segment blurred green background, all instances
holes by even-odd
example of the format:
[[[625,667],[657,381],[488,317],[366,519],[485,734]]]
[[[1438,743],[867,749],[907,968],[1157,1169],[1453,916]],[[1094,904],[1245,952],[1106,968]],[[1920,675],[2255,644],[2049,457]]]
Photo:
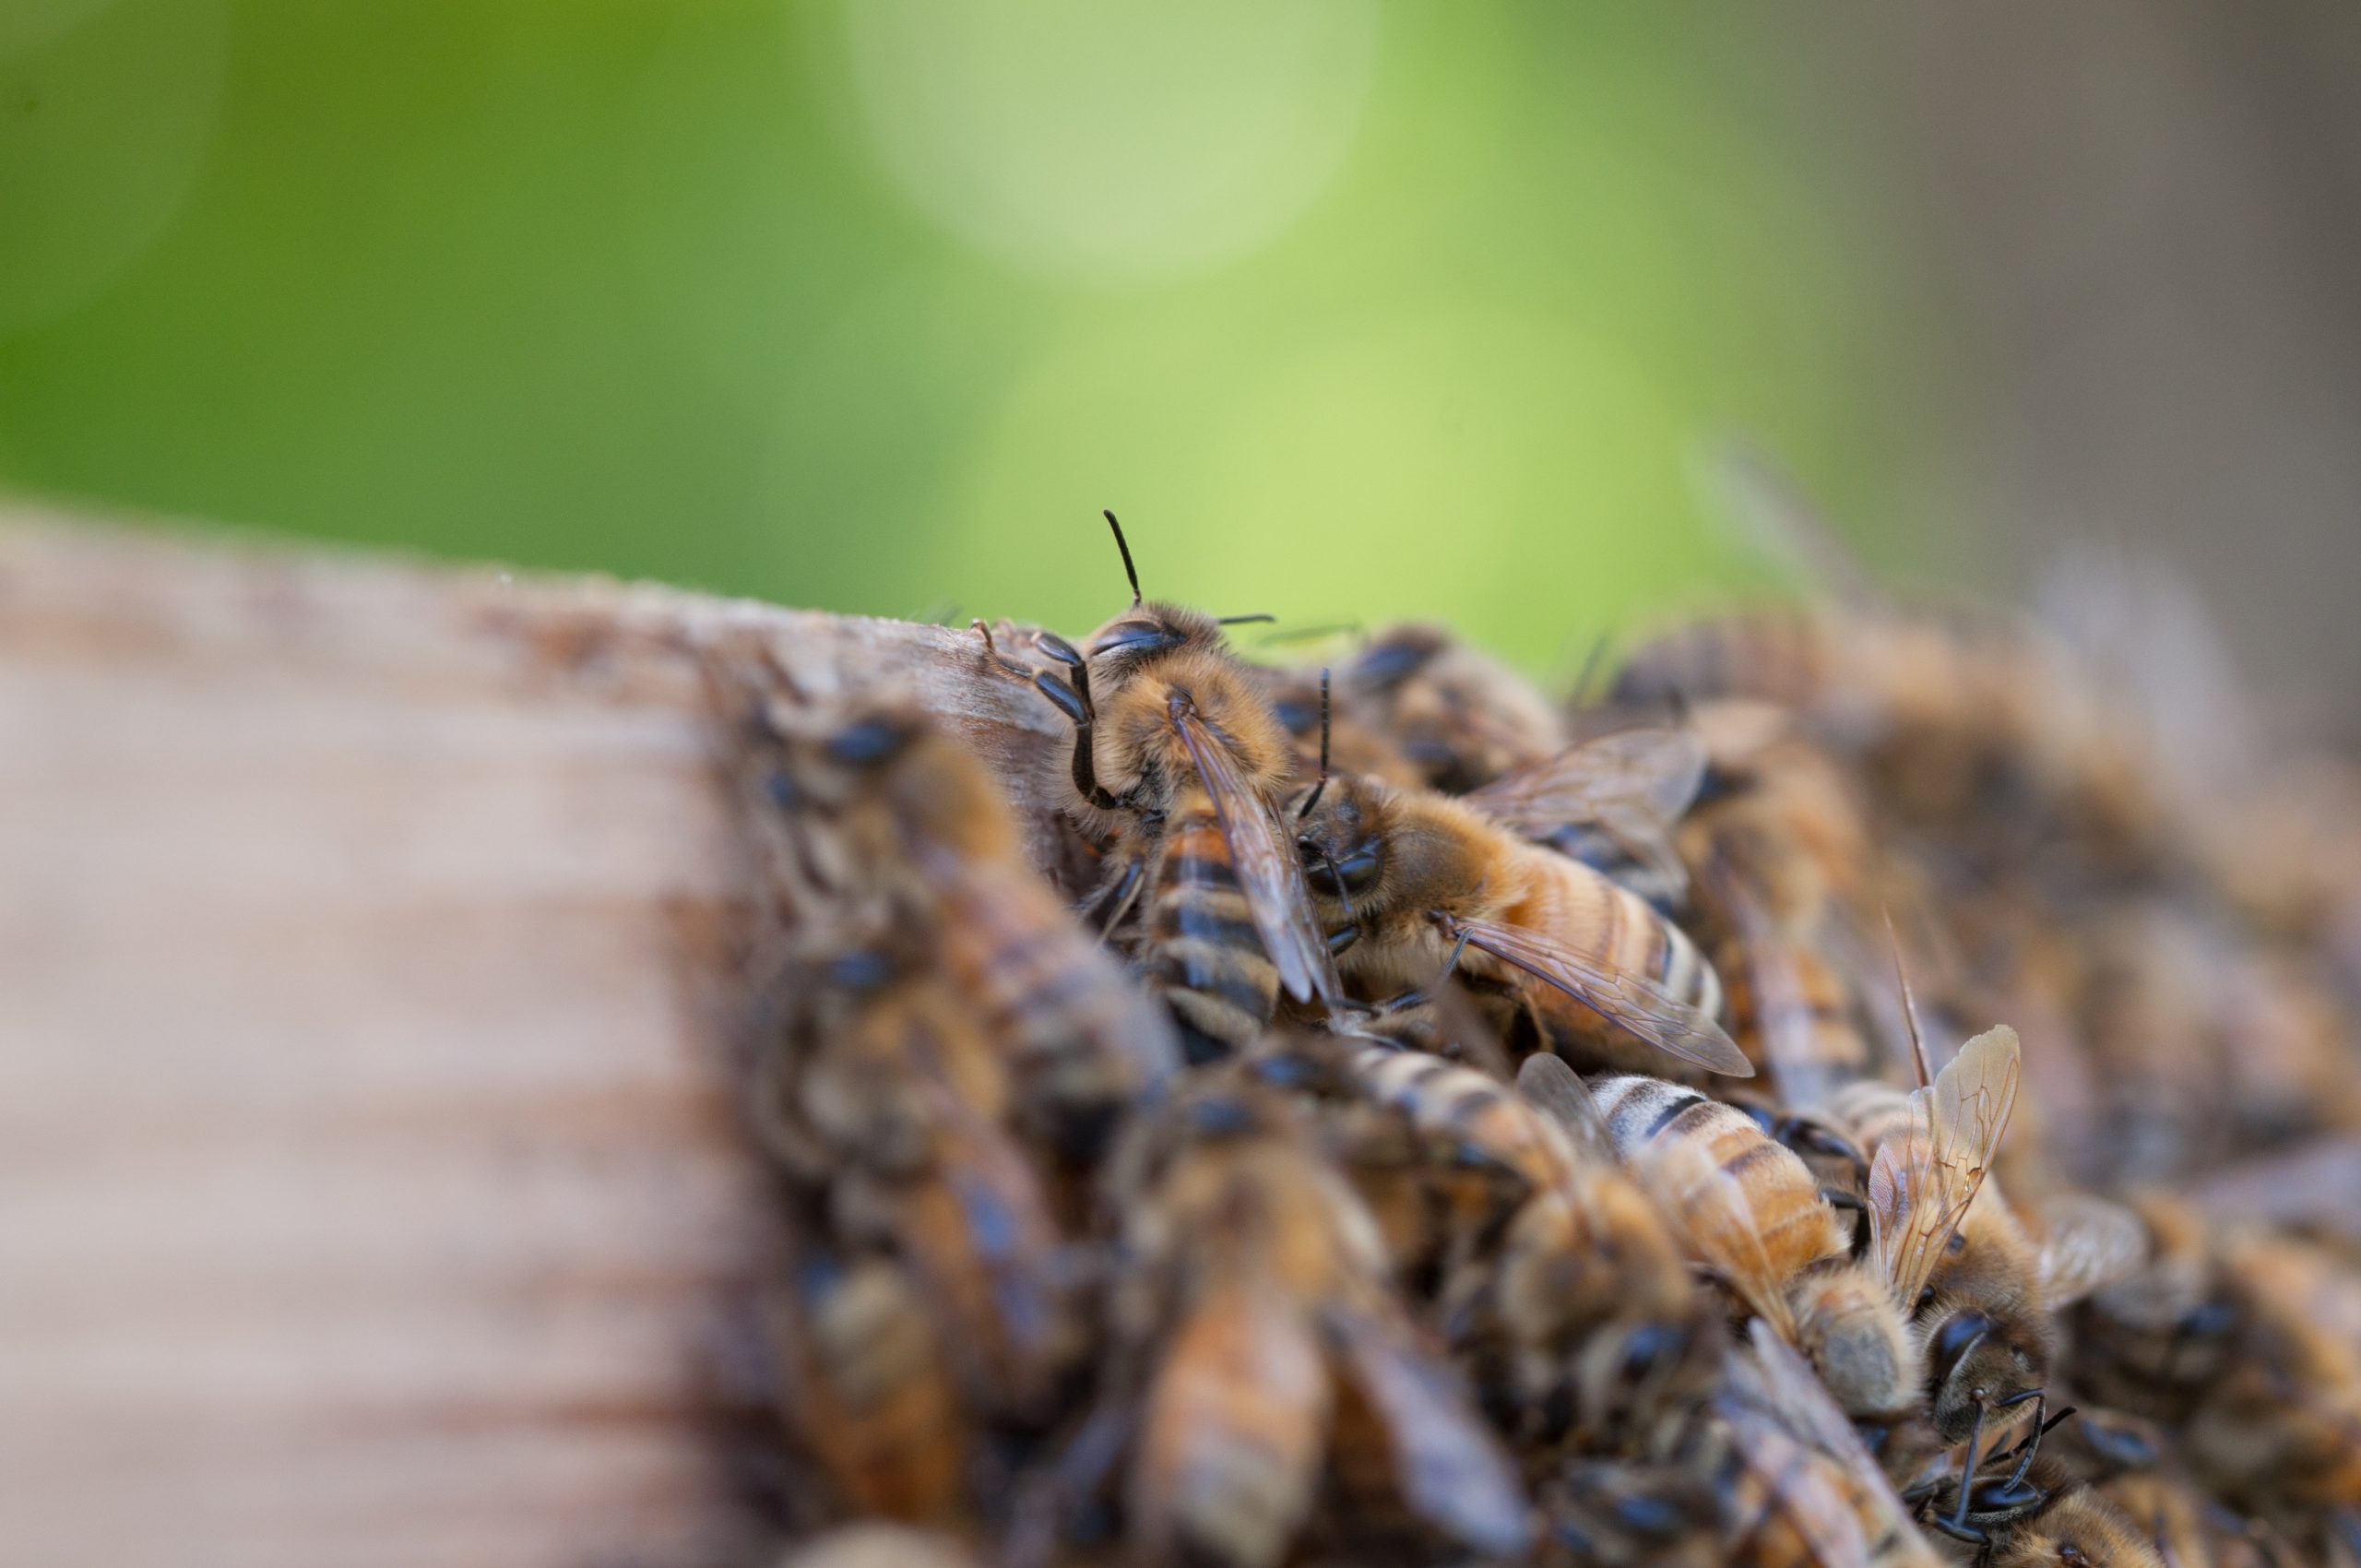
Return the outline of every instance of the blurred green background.
[[[1469,6],[1463,0],[1032,0],[978,6],[969,0],[0,0],[0,485],[460,558],[644,575],[799,604],[906,615],[1004,613],[1084,628],[1122,595],[1097,508],[1126,517],[1149,592],[1302,622],[1438,615],[1537,667],[1567,661],[1613,620],[1740,570],[1703,517],[1685,467],[1696,439],[1733,424],[1757,432],[1848,517],[1890,516],[1920,399],[1922,356],[1843,148],[1800,126],[1763,86],[1762,39],[1711,4]]]

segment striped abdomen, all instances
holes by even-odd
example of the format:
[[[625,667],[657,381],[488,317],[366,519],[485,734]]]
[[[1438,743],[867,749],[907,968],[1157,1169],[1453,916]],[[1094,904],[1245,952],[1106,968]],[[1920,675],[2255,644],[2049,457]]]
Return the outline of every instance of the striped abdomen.
[[[1774,1279],[1787,1280],[1819,1261],[1846,1256],[1849,1241],[1835,1214],[1820,1196],[1817,1182],[1801,1158],[1767,1136],[1746,1112],[1664,1080],[1636,1076],[1608,1076],[1592,1083],[1619,1149],[1630,1159],[1640,1160],[1653,1141],[1681,1140],[1703,1150],[1713,1166],[1735,1181],[1747,1201]],[[1693,1195],[1678,1192],[1662,1195],[1684,1208]]]
[[[1724,1000],[1720,979],[1691,939],[1642,897],[1586,866],[1538,847],[1519,845],[1523,895],[1503,912],[1506,922],[1547,937],[1610,974],[1632,974],[1711,1018],[1719,1018]],[[1614,1063],[1659,1067],[1667,1060],[1553,986],[1521,984],[1521,992],[1556,1044],[1571,1039],[1604,1049]]]
[[[1029,873],[955,887],[940,926],[945,965],[963,993],[981,1000],[986,1028],[1010,1062],[1019,1089],[1018,1117],[1027,1134],[1046,1141],[1060,1156],[1086,1161],[1096,1158],[1124,1111],[1145,1089],[1177,1066],[1178,1051],[1166,1019],[1062,907],[1053,893]]]
[[[831,1483],[838,1504],[851,1511],[914,1522],[953,1522],[963,1513],[965,1480],[971,1459],[969,1432],[919,1287],[898,1265],[882,1257],[848,1264],[825,1253],[806,1249],[793,1256],[777,1327],[783,1412],[794,1433]]]
[[[1193,783],[1180,791],[1155,852],[1143,950],[1144,965],[1184,1028],[1183,1050],[1193,1060],[1212,1059],[1249,1046],[1271,1022],[1279,979],[1260,941],[1210,796]]]
[[[1764,1071],[1789,1105],[1810,1105],[1823,1087],[1859,1078],[1872,1071],[1873,1059],[1869,1042],[1855,1023],[1850,992],[1840,976],[1811,945],[1767,932],[1753,938],[1729,938],[1717,952],[1719,972],[1727,977],[1730,1034],[1760,1073]]]
[[[1908,1136],[1916,1128],[1923,1133],[1925,1123],[1914,1112],[1907,1093],[1891,1084],[1865,1077],[1838,1087],[1829,1106],[1833,1122],[1869,1157],[1887,1142]]]
[[[1540,1188],[1549,1188],[1564,1180],[1573,1158],[1563,1135],[1506,1086],[1482,1074],[1423,1052],[1372,1047],[1355,1053],[1353,1070],[1379,1101],[1401,1110],[1420,1131],[1446,1134]]]
[[[1693,623],[1662,635],[1634,650],[1617,677],[1610,701],[1643,707],[1673,699],[1692,701],[1719,696],[1753,697],[1797,708],[1811,707],[1829,680],[1832,653],[1821,622],[1806,612],[1786,608],[1764,608]]]

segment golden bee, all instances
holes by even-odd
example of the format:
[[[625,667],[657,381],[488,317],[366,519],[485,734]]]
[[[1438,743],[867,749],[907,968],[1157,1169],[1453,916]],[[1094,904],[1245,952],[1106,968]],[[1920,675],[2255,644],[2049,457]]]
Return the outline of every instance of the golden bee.
[[[2166,1568],[2147,1531],[2089,1483],[2070,1481],[2039,1462],[2025,1470],[1969,1485],[1963,1499],[1955,1490],[1949,1499],[1940,1496],[1919,1516],[1925,1526],[1976,1549],[1978,1560],[2012,1568]]]
[[[973,1432],[919,1286],[901,1265],[884,1257],[847,1258],[808,1241],[793,1249],[774,1316],[774,1336],[780,1376],[780,1408],[791,1435],[829,1482],[836,1503],[850,1513],[919,1523],[953,1524],[966,1518]]]
[[[801,709],[765,700],[747,719],[749,788],[787,820],[797,839],[788,858],[802,867],[837,866],[820,874],[841,923],[923,930],[949,994],[964,997],[977,1013],[982,1036],[1013,1081],[1014,1124],[1054,1162],[1085,1169],[1098,1157],[1124,1109],[1176,1068],[1179,1050],[1168,1021],[1077,922],[1028,860],[1015,815],[972,752],[906,700],[876,698]]]
[[[1043,1180],[1004,1126],[1009,1093],[1004,1068],[972,1006],[921,961],[872,949],[837,954],[801,983],[809,1013],[785,1043],[762,1060],[755,1101],[757,1123],[788,1166],[824,1189],[833,1227],[849,1242],[890,1250],[920,1283],[971,1407],[1023,1420],[1041,1415],[1086,1346],[1062,1263],[1063,1241]]]
[[[1362,1499],[1344,1520],[1406,1522],[1476,1553],[1514,1554],[1527,1543],[1526,1504],[1513,1467],[1446,1367],[1427,1349],[1385,1284],[1385,1260],[1375,1224],[1342,1177],[1317,1153],[1287,1099],[1249,1079],[1230,1078],[1192,1087],[1142,1130],[1118,1161],[1129,1264],[1116,1289],[1114,1317],[1138,1401],[1125,1495],[1130,1541],[1151,1561],[1183,1557],[1253,1568],[1279,1562],[1305,1526],[1323,1478]]]
[[[1297,834],[1322,919],[1333,932],[1344,970],[1364,993],[1384,1000],[1420,993],[1448,971],[1480,987],[1503,1034],[1528,1022],[1543,1045],[1586,1060],[1646,1062],[1660,1051],[1710,1071],[1745,1075],[1752,1070],[1719,1025],[1720,983],[1691,941],[1644,901],[1583,864],[1530,843],[1461,802],[1426,791],[1396,791],[1370,780],[1340,777],[1299,814]]]
[[[1215,618],[1182,607],[1142,600],[1121,531],[1109,513],[1133,595],[1132,607],[1093,633],[1086,655],[1051,637],[1040,645],[1071,676],[1044,672],[1035,683],[1076,726],[1065,795],[1067,811],[1090,831],[1113,837],[1104,881],[1089,904],[1089,917],[1101,930],[1114,928],[1136,903],[1144,911],[1137,956],[1180,1025],[1188,1051],[1200,1060],[1249,1045],[1272,1020],[1281,989],[1299,1002],[1334,998],[1339,987],[1323,933],[1312,921],[1301,866],[1280,819],[1280,798],[1293,774],[1293,750],[1249,670],[1228,650]]]
[[[1484,1392],[1488,1407],[1529,1449],[1570,1443],[1590,1452],[1641,1451],[1706,1394],[1718,1375],[1723,1339],[1718,1317],[1655,1204],[1631,1182],[1600,1135],[1597,1111],[1580,1106],[1581,1084],[1558,1058],[1538,1055],[1525,1063],[1516,1091],[1484,1074],[1412,1051],[1372,1046],[1356,1049],[1343,1069],[1361,1102],[1395,1112],[1408,1123],[1408,1141],[1377,1135],[1377,1192],[1370,1195],[1391,1241],[1407,1231],[1418,1249],[1395,1262],[1424,1262],[1435,1278],[1436,1315]],[[1369,1194],[1370,1136],[1343,1139],[1339,1158]],[[1406,1141],[1412,1151],[1404,1182],[1388,1154]]]
[[[1705,740],[1688,725],[1631,724],[1587,738],[1551,756],[1501,775],[1463,798],[1492,820],[1598,871],[1671,917],[1686,899],[1690,877],[1675,840],[1675,828],[1704,786],[1708,759]]]
[[[2139,1265],[2145,1242],[2135,1215],[2114,1205],[2079,1194],[2053,1201],[2036,1218],[2044,1234],[2038,1241],[1993,1183],[1985,1178],[2016,1100],[2016,1068],[1997,1059],[1970,1073],[1937,1075],[1937,1088],[1906,1095],[1884,1083],[1858,1080],[1835,1091],[1833,1118],[1871,1159],[1866,1194],[1875,1251],[1887,1255],[1887,1216],[1932,1195],[1945,1206],[1939,1247],[1903,1261],[1894,1271],[1898,1293],[1923,1344],[1934,1427],[1946,1443],[1966,1442],[1986,1421],[2032,1400],[2032,1420],[2039,1422],[2058,1348],[2054,1314]]]
[[[1918,1348],[1885,1278],[1869,1263],[1852,1258],[1850,1234],[1805,1164],[1742,1111],[1679,1085],[1646,1077],[1617,1075],[1596,1080],[1592,1087],[1620,1151],[1672,1218],[1691,1257],[1710,1269],[1747,1307],[1805,1353],[1848,1417],[1892,1425],[1906,1420],[1920,1401]]]

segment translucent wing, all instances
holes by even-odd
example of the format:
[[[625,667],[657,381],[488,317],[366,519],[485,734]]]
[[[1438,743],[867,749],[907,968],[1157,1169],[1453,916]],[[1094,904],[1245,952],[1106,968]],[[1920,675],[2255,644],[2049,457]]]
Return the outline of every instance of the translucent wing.
[[[1680,1138],[1651,1138],[1641,1149],[1634,1167],[1681,1239],[1690,1256],[1711,1270],[1780,1336],[1793,1342],[1797,1327],[1742,1186],[1699,1144]]]
[[[1269,804],[1246,781],[1227,744],[1195,713],[1177,701],[1171,717],[1206,788],[1235,862],[1235,870],[1254,926],[1288,993],[1299,1001],[1337,999],[1342,991],[1332,956],[1313,917],[1299,857],[1284,847]]]
[[[2090,1194],[2064,1193],[2039,1205],[2038,1217],[2047,1233],[2038,1255],[2037,1277],[2045,1308],[2058,1311],[2137,1272],[2147,1261],[2150,1249],[2148,1229],[2136,1214],[2120,1205]]]
[[[1706,776],[1707,755],[1702,738],[1686,726],[1643,726],[1598,736],[1537,763],[1514,770],[1465,797],[1467,802],[1519,832],[1540,837],[1569,825],[1596,825],[1651,871],[1677,875],[1682,868],[1669,839],[1670,830],[1694,800]]]
[[[1528,1506],[1518,1477],[1503,1450],[1446,1365],[1421,1353],[1404,1327],[1348,1310],[1330,1309],[1325,1320],[1343,1350],[1351,1380],[1383,1424],[1401,1495],[1418,1515],[1465,1547],[1488,1557],[1519,1557],[1529,1544]]]
[[[1563,1059],[1543,1051],[1527,1057],[1517,1072],[1516,1084],[1521,1098],[1556,1121],[1586,1158],[1612,1165],[1620,1161],[1601,1108],[1588,1088]]]
[[[2014,1030],[2002,1025],[1971,1039],[1929,1086],[1911,1093],[1906,1129],[1882,1142],[1871,1165],[1869,1195],[1873,1253],[1900,1302],[1916,1302],[1986,1174],[2012,1110],[2021,1067],[2021,1049]]]
[[[1465,935],[1470,945],[1571,996],[1644,1042],[1711,1071],[1740,1077],[1752,1076],[1754,1068],[1715,1020],[1635,973],[1608,973],[1577,953],[1525,929],[1489,921],[1453,919],[1445,923],[1451,936]]]

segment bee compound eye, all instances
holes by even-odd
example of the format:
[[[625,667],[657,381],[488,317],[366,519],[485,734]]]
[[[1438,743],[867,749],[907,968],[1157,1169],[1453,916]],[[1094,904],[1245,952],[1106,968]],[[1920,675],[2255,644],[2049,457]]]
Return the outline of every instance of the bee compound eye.
[[[1960,1312],[1942,1325],[1930,1346],[1930,1358],[1940,1380],[1948,1381],[1963,1360],[1998,1326],[1993,1320],[1978,1313]]]
[[[827,755],[840,765],[856,767],[874,767],[898,754],[914,737],[910,727],[896,720],[882,717],[863,719],[843,727],[831,735],[826,743]]]
[[[827,976],[831,983],[853,992],[868,992],[881,988],[893,978],[894,965],[884,954],[872,950],[861,950],[838,956],[828,964]]]

